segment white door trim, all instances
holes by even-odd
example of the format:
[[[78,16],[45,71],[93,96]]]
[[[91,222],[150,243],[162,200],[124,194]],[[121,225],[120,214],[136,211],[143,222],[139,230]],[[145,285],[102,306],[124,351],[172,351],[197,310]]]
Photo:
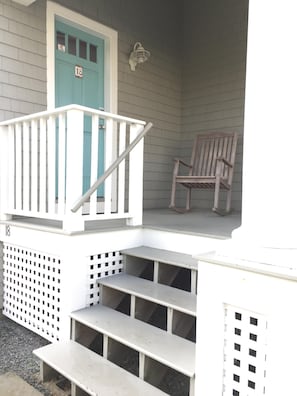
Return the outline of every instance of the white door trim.
[[[105,45],[105,61],[104,68],[105,78],[104,97],[105,103],[104,110],[117,114],[117,90],[118,92],[117,67],[118,62],[117,55],[118,35],[116,31],[102,24],[77,13],[55,3],[51,1],[47,1],[47,12],[46,16],[47,32],[47,106],[48,110],[54,109],[55,105],[55,17],[86,32],[104,39]]]

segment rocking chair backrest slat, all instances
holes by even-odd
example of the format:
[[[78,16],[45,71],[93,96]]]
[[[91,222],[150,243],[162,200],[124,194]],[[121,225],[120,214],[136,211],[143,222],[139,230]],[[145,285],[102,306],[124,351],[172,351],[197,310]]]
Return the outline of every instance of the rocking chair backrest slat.
[[[195,140],[192,153],[191,162],[192,168],[191,175],[196,176],[215,176],[217,159],[219,157],[223,157],[231,163],[234,164],[237,138],[237,135],[233,133],[226,133],[214,134],[210,133],[208,134],[198,134]],[[230,168],[225,165],[223,174],[224,178],[228,179]]]

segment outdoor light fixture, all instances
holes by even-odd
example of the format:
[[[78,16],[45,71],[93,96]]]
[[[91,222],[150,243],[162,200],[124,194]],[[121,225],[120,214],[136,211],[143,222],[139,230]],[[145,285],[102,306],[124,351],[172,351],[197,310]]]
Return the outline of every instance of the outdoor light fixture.
[[[37,0],[12,0],[15,2],[24,6],[29,6]]]
[[[134,46],[133,50],[130,55],[129,60],[130,67],[132,71],[135,71],[136,65],[144,62],[147,61],[150,56],[150,52],[146,50],[145,50],[140,42],[136,42]]]

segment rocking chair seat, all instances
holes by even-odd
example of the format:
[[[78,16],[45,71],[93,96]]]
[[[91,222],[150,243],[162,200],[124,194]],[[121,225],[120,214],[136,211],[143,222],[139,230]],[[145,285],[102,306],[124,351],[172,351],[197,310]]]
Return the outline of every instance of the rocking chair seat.
[[[231,206],[231,197],[233,176],[238,136],[236,133],[210,133],[206,134],[198,134],[194,143],[190,165],[179,159],[175,159],[175,164],[173,172],[173,176],[171,198],[171,202],[169,207],[179,212],[190,211],[191,191],[193,188],[198,189],[214,189],[215,193],[213,210],[220,214],[229,213]],[[187,188],[187,192],[186,207],[183,209],[177,208],[175,203],[176,191],[176,186],[179,184]],[[225,212],[219,209],[219,194],[221,189],[227,190],[226,208]],[[188,174],[184,175],[180,174],[181,165],[189,169]]]

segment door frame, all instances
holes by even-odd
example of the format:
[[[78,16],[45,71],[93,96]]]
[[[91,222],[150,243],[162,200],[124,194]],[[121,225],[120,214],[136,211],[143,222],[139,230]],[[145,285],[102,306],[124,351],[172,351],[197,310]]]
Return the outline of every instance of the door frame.
[[[111,113],[117,114],[118,110],[118,35],[117,31],[89,18],[51,1],[47,0],[46,15],[46,20],[47,58],[46,62],[47,68],[47,110],[55,110],[55,20],[57,19],[71,26],[73,26],[94,36],[97,36],[104,40],[104,110]],[[115,177],[112,186],[112,196],[116,197],[116,188],[117,182]],[[112,201],[112,210],[115,210],[117,203],[117,197]],[[102,203],[98,202],[98,210],[101,210]],[[114,156],[117,148],[113,147]]]
[[[118,36],[117,31],[84,16],[69,9],[59,5],[51,1],[47,1],[46,23],[47,27],[47,109],[52,111],[55,107],[55,18],[59,19],[69,25],[71,25],[92,35],[97,36],[104,40],[104,71],[105,75],[104,82],[104,110],[112,113],[117,114],[117,106],[118,100],[117,95],[118,89],[118,72],[117,68],[118,62],[117,56],[118,50]]]

